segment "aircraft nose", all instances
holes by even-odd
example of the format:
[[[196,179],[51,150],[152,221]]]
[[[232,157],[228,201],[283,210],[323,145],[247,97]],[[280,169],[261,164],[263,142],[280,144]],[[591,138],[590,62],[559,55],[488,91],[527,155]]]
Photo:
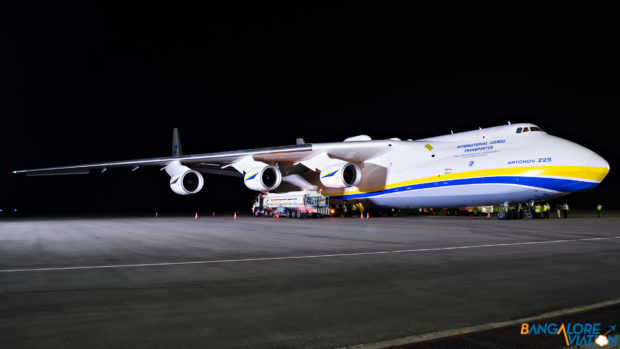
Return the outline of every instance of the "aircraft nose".
[[[606,177],[610,169],[609,163],[603,158],[599,155],[592,151],[589,151],[590,155],[588,161],[588,166],[592,174],[592,178],[600,182]]]
[[[603,158],[599,155],[591,151],[591,154],[589,158],[588,165],[589,167],[606,168],[608,171],[610,168],[610,166],[608,162]]]

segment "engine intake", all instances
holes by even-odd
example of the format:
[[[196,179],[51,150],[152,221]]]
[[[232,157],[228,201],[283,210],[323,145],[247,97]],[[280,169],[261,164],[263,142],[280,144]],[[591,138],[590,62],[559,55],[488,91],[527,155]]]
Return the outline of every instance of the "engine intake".
[[[339,164],[330,166],[325,168],[321,171],[320,178],[321,183],[326,187],[331,188],[344,188],[354,186],[358,184],[361,178],[361,171],[359,167],[352,163],[347,163],[343,164]]]
[[[280,185],[282,178],[281,173],[279,169],[273,166],[265,166],[263,167],[255,168],[246,172],[244,178],[244,182],[246,186],[250,189],[258,191],[268,191],[276,188]]]
[[[183,166],[188,169],[172,176],[170,182],[170,186],[173,191],[174,192],[181,195],[187,195],[194,194],[200,191],[204,185],[204,181],[203,177],[199,172],[195,171]]]

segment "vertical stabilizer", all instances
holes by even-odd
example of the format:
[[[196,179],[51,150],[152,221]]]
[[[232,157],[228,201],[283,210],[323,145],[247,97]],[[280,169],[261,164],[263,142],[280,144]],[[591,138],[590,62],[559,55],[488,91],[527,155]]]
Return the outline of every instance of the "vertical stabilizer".
[[[172,150],[172,155],[175,156],[181,156],[182,154],[180,139],[178,131],[178,128],[174,128],[173,131]]]

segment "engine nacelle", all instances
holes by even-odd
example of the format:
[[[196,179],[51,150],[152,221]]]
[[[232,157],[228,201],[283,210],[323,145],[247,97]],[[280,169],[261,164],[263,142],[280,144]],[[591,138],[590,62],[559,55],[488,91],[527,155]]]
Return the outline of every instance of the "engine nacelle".
[[[194,194],[200,191],[204,185],[204,181],[203,177],[198,171],[192,170],[185,166],[180,166],[180,171],[171,176],[170,182],[170,186],[173,192],[177,194],[183,195],[187,195]]]
[[[280,170],[273,166],[269,166],[260,167],[252,169],[246,172],[244,178],[244,182],[246,186],[250,189],[258,191],[266,191],[271,190],[277,188],[280,184],[282,180],[282,176]]]
[[[338,164],[327,167],[321,170],[320,179],[321,183],[326,187],[331,188],[344,188],[354,186],[358,184],[361,178],[361,171],[359,167],[352,163],[346,163],[344,164]]]

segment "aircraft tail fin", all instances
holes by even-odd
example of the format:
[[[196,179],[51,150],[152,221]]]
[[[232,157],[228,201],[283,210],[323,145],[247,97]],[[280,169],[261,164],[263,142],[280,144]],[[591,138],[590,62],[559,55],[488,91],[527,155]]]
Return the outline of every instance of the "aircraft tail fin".
[[[174,128],[173,131],[172,150],[172,155],[175,156],[181,156],[182,152],[178,128]]]

